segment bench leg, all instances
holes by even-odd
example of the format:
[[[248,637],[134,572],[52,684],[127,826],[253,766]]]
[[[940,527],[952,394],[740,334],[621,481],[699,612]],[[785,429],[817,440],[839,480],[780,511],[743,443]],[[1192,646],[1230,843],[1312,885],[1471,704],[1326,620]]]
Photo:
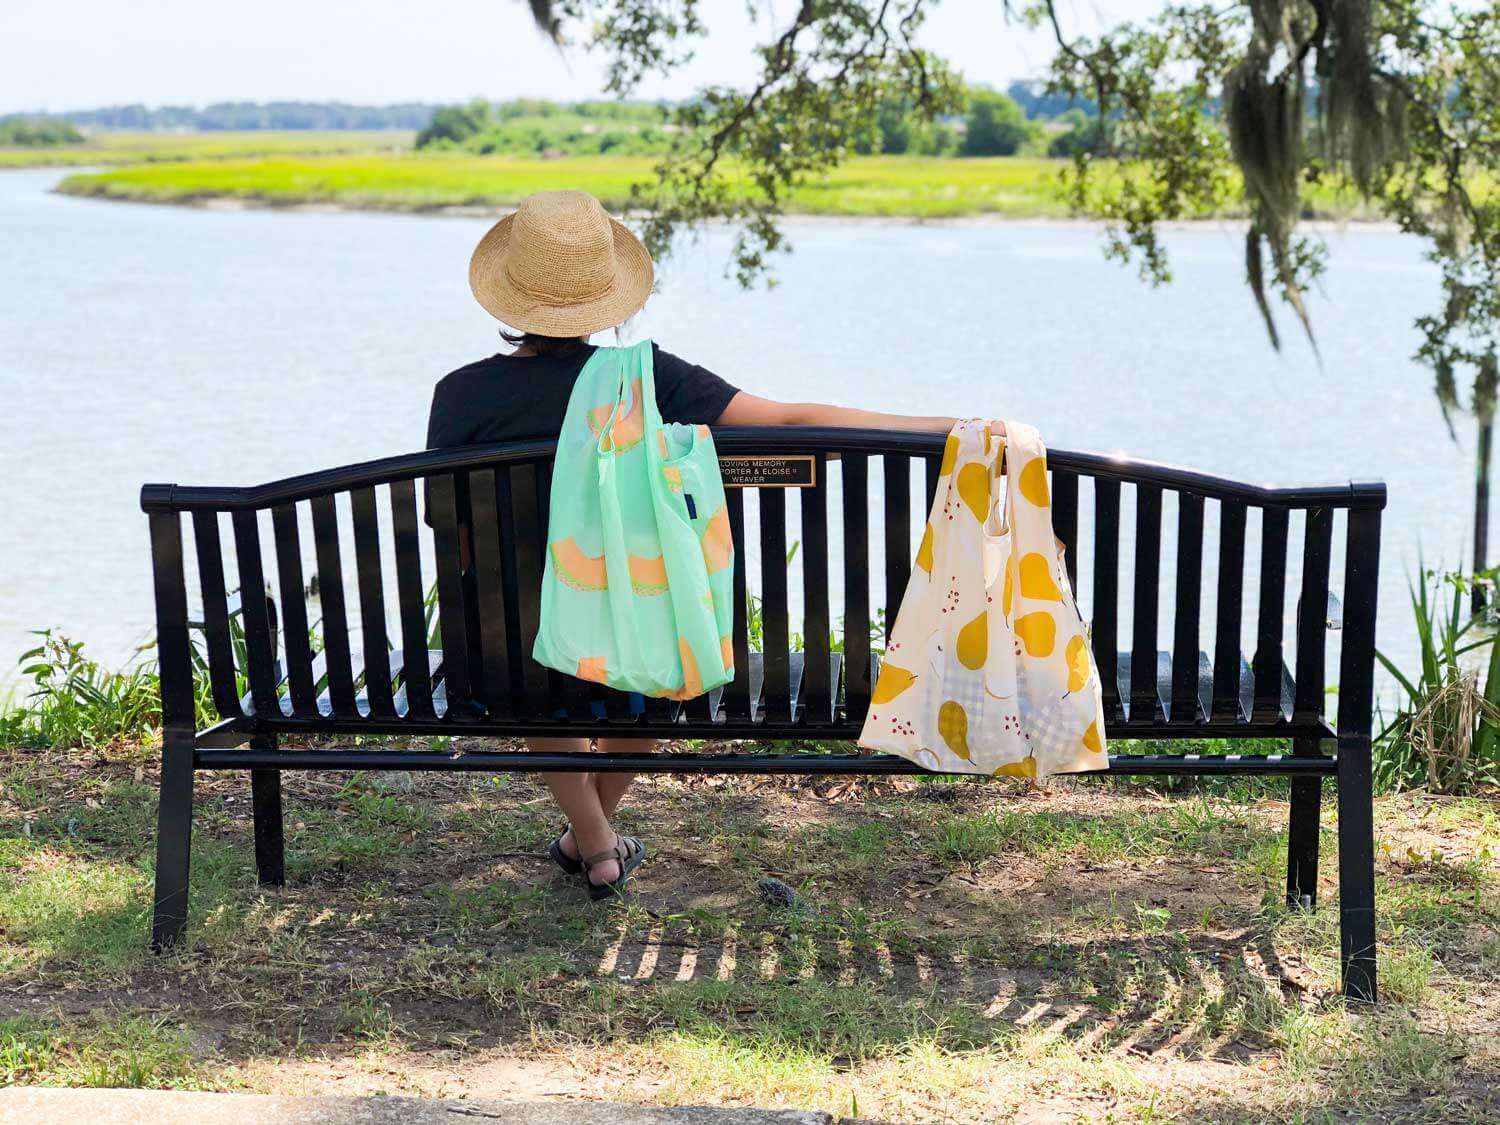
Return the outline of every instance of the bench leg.
[[[1376,1001],[1376,959],[1375,888],[1371,743],[1368,737],[1340,739],[1338,758],[1338,821],[1342,984],[1345,998],[1372,1003]]]
[[[1289,907],[1311,909],[1317,905],[1320,820],[1322,776],[1294,777],[1291,783],[1287,867],[1286,901]],[[1295,740],[1293,753],[1297,756],[1313,756],[1319,753],[1319,741],[1313,738]]]
[[[284,886],[285,880],[283,818],[279,769],[252,769],[251,777],[256,863],[259,884],[265,886]],[[261,735],[251,739],[250,746],[255,749],[276,749],[275,735]]]
[[[194,770],[194,736],[192,732],[166,730],[163,736],[162,767],[160,784],[155,889],[151,943],[153,950],[160,951],[174,944],[181,938],[187,922]]]

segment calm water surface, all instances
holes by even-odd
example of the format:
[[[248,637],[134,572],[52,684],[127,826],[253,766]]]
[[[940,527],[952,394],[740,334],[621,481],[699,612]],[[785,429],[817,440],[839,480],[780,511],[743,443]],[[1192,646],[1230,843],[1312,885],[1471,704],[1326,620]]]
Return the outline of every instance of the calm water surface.
[[[1101,257],[1097,231],[1063,224],[791,223],[795,253],[777,263],[778,288],[746,294],[721,276],[726,239],[714,234],[673,262],[649,308],[630,327],[768,397],[826,400],[898,411],[1027,418],[1057,447],[1117,451],[1267,484],[1385,478],[1391,489],[1382,568],[1381,643],[1410,654],[1404,580],[1421,544],[1429,561],[1455,562],[1468,535],[1471,445],[1447,437],[1424,370],[1411,362],[1414,317],[1434,306],[1438,281],[1413,242],[1389,231],[1336,234],[1325,288],[1311,301],[1325,364],[1294,333],[1284,356],[1271,350],[1243,288],[1241,235],[1209,229],[1169,233],[1176,283],[1155,292]],[[116,662],[152,632],[146,526],[136,496],[142,481],[244,484],[421,447],[432,382],[453,367],[498,349],[494,326],[466,292],[466,258],[487,222],[448,218],[194,210],[76,200],[49,193],[56,171],[0,172],[0,472],[7,483],[0,532],[0,682],[32,629],[54,624]]]

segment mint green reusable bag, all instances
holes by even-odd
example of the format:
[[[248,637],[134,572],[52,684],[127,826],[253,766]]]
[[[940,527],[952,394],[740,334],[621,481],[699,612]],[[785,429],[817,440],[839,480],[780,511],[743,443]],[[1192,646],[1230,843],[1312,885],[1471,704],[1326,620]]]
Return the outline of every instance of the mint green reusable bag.
[[[732,679],[733,549],[723,487],[712,437],[706,426],[663,424],[655,398],[652,343],[648,340],[630,347],[598,348],[583,367],[573,388],[559,438],[551,490],[540,627],[533,655],[544,666],[621,690],[674,699],[691,699]]]

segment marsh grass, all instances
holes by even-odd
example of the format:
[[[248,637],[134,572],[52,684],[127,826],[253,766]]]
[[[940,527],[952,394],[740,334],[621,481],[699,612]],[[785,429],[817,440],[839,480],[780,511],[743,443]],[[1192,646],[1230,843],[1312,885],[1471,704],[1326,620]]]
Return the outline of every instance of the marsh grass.
[[[1060,781],[1045,793],[1010,785],[863,782],[854,794],[822,782],[644,782],[620,819],[650,838],[655,855],[626,904],[596,911],[539,856],[553,822],[535,779],[457,776],[285,775],[290,884],[282,891],[257,887],[244,778],[203,774],[198,781],[192,917],[186,947],[161,958],[146,954],[154,775],[129,754],[11,752],[0,757],[0,998],[26,996],[29,1009],[0,1023],[0,1081],[428,1093],[483,1092],[486,1061],[542,1071],[549,1090],[651,1101],[805,1106],[899,1121],[1003,1120],[1029,1105],[1068,1118],[1263,1120],[1347,1111],[1372,1119],[1406,1114],[1432,1096],[1458,1107],[1490,1094],[1482,1076],[1500,1071],[1500,1050],[1486,1032],[1500,1012],[1500,818],[1491,799],[1385,798],[1378,805],[1383,1002],[1375,1011],[1347,1011],[1337,997],[1336,837],[1325,822],[1322,908],[1309,914],[1283,908],[1286,802]],[[791,913],[763,904],[754,888],[768,874],[792,883],[805,905]]]
[[[320,205],[405,211],[426,211],[453,208],[497,209],[515,203],[531,192],[566,187],[592,191],[610,210],[627,211],[638,203],[633,187],[654,181],[654,158],[619,156],[544,158],[439,153],[317,156],[272,155],[262,158],[159,162],[67,177],[59,189],[64,193],[155,202],[189,203],[225,199],[266,206]],[[929,219],[986,216],[1005,218],[1066,218],[1070,213],[1059,182],[1067,161],[1019,157],[987,158],[897,157],[855,157],[824,175],[792,189],[785,202],[792,214]],[[1342,193],[1326,188],[1313,190],[1310,217],[1359,218],[1359,207]],[[1232,204],[1222,211],[1200,217],[1236,217]]]

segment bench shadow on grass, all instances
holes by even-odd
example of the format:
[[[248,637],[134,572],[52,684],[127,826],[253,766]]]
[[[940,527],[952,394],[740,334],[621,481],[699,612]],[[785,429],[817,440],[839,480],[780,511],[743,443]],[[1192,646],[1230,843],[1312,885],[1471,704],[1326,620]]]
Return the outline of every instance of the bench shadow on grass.
[[[953,1050],[1062,1047],[1123,1057],[1179,1057],[1240,1062],[1262,1047],[1281,1006],[1300,1003],[1306,967],[1279,954],[1243,856],[1255,847],[1274,847],[1276,832],[1239,821],[1219,835],[1240,858],[1238,872],[1209,890],[1217,901],[1211,925],[1199,926],[1161,866],[1139,863],[1072,873],[1076,815],[1038,808],[1008,830],[1055,840],[1060,851],[1037,859],[998,843],[984,861],[958,860],[945,850],[956,834],[945,811],[930,822],[894,806],[901,837],[924,858],[918,864],[889,848],[889,828],[869,835],[870,807],[743,797],[646,791],[624,826],[650,825],[663,840],[692,833],[712,844],[663,848],[624,905],[596,909],[537,854],[552,825],[541,814],[494,808],[464,812],[365,797],[322,812],[304,808],[305,829],[291,831],[291,888],[248,896],[262,912],[280,916],[275,934],[199,932],[200,944],[245,943],[269,948],[271,965],[253,971],[271,987],[282,947],[302,966],[319,965],[328,1017],[282,1029],[287,1036],[337,1052],[382,1037],[413,1049],[455,1037],[500,1048],[550,1038],[605,1043],[667,1032],[708,1035],[752,1047],[769,1044],[837,1059],[864,1060],[923,1038]],[[769,872],[784,874],[804,892],[804,906],[777,910],[758,899],[756,881]],[[1024,861],[1053,871],[1058,894],[1047,884],[1018,901],[1002,869]],[[1098,809],[1087,829],[1105,839],[1140,829],[1142,815]],[[333,938],[320,916],[368,919]],[[789,815],[821,817],[817,825],[778,826],[768,821]]]

